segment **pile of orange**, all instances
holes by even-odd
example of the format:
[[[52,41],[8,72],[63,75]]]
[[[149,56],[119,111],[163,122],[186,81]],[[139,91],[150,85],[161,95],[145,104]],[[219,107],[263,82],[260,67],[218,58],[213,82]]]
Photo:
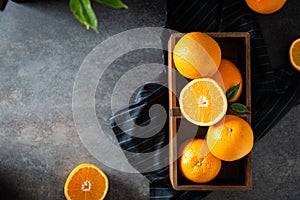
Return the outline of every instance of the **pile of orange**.
[[[237,66],[232,62],[224,58],[222,59],[220,46],[218,44],[212,37],[207,34],[198,32],[192,32],[184,35],[177,43],[174,48],[173,55],[173,59],[177,70],[185,77],[193,80],[186,85],[181,91],[179,101],[181,112],[184,117],[191,122],[197,125],[204,126],[214,125],[223,118],[227,110],[227,103],[232,103],[238,100],[242,92],[242,76]],[[225,93],[230,89],[238,84],[239,88],[233,98],[227,101]]]
[[[179,169],[182,175],[189,180],[198,183],[205,183],[214,179],[220,171],[221,167],[221,161],[234,161],[240,159],[248,154],[252,149],[254,142],[254,136],[250,125],[243,119],[234,115],[227,115],[218,123],[209,127],[205,140],[196,138],[182,145],[180,149]]]
[[[174,64],[179,73],[185,77],[192,80],[181,89],[179,100],[180,109],[183,117],[192,123],[199,126],[209,126],[205,139],[193,139],[183,144],[180,149],[179,169],[182,175],[189,180],[198,183],[204,183],[210,181],[216,177],[220,171],[222,161],[232,161],[237,160],[245,156],[251,151],[254,141],[253,133],[250,125],[243,119],[234,115],[226,115],[228,103],[232,103],[238,100],[242,92],[243,84],[242,76],[237,66],[229,60],[222,57],[220,48],[217,42],[211,37],[205,33],[193,32],[184,35],[177,43],[174,48],[173,56]],[[235,89],[231,100],[225,94]]]

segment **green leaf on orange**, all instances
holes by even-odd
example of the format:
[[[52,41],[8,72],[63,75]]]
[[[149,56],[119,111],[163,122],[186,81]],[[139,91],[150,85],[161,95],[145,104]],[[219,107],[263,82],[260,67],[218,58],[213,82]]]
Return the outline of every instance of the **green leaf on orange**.
[[[227,100],[232,100],[236,95],[237,94],[240,87],[240,83],[232,87],[226,91],[226,96]]]

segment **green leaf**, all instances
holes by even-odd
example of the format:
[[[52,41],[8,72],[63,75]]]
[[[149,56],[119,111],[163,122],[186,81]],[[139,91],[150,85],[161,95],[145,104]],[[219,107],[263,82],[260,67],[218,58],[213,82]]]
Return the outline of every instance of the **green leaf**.
[[[70,3],[70,8],[73,14],[81,23],[85,25],[87,29],[91,28],[97,32],[98,32],[98,22],[94,12],[91,6],[91,4],[90,0],[70,0],[69,5]]]
[[[240,83],[236,85],[227,90],[226,94],[227,100],[229,100],[233,99],[236,95],[240,87]]]
[[[238,103],[234,103],[230,105],[230,108],[234,111],[240,113],[250,113],[250,112],[246,106],[242,104]]]
[[[120,0],[94,0],[97,2],[105,5],[112,8],[117,8],[115,9],[119,8],[123,8],[127,9],[129,7]]]

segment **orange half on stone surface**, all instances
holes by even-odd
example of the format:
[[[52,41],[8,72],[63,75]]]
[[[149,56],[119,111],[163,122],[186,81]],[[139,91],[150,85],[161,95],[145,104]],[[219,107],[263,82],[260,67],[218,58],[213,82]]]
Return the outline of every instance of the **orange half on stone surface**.
[[[64,188],[64,193],[67,200],[100,200],[104,199],[108,191],[109,184],[108,179],[105,173],[95,165],[91,164],[80,164],[72,170],[67,179]]]
[[[200,78],[192,81],[187,84],[181,91],[179,99],[179,103],[181,112],[184,117],[189,121],[194,124],[201,126],[209,126],[215,124],[223,118],[226,113],[227,109],[227,100],[223,89],[219,86],[217,82],[210,78]]]
[[[289,51],[290,61],[293,67],[299,71],[300,71],[300,38],[299,38],[294,41],[293,42],[290,47]]]

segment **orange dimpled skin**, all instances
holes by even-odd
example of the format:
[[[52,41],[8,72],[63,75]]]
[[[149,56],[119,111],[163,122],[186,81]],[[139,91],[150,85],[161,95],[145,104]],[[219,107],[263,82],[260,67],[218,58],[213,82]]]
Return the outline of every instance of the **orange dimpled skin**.
[[[185,77],[191,79],[195,79],[205,77],[209,77],[213,75],[217,70],[220,64],[221,58],[221,50],[217,42],[210,36],[205,33],[197,32],[192,32],[184,35],[177,43],[174,48],[173,53],[173,57],[174,63],[178,71]]]
[[[227,101],[230,103],[235,102],[240,96],[242,92],[243,83],[242,76],[238,68],[234,63],[227,59],[222,59],[221,62],[220,66],[217,73],[212,77],[224,90],[225,94],[230,88],[239,84],[240,84],[239,90],[238,91],[236,95],[231,99]]]
[[[189,141],[182,145],[181,150],[181,156],[179,160],[179,168],[182,175],[189,180],[198,183],[205,183],[210,181],[216,177],[220,171],[221,167],[221,160],[215,157],[210,153],[206,143],[203,139],[195,139]]]
[[[254,136],[250,125],[243,119],[237,116],[233,115],[226,115],[225,118],[218,123],[214,125],[209,127],[206,137],[207,144],[212,154],[216,157],[222,160],[227,161],[232,161],[237,160],[247,155],[251,150],[253,146],[254,142]]]
[[[261,14],[270,14],[275,12],[282,8],[286,2],[286,0],[246,0],[247,5],[254,11]]]

